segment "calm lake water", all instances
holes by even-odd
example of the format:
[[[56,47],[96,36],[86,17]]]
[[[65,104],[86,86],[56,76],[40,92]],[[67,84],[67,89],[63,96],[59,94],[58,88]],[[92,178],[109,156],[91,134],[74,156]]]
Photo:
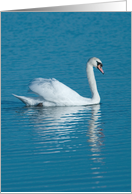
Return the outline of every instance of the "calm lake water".
[[[131,13],[1,13],[1,42],[2,46],[1,57],[1,160],[1,191],[4,192],[131,192],[131,84]],[[95,74],[98,90],[101,97],[101,104],[92,106],[39,108],[27,107],[20,101],[13,96],[12,93],[19,95],[34,96],[28,92],[28,85],[31,80],[38,77],[49,78],[55,78],[62,82],[76,91],[81,95],[85,97],[91,97],[90,91],[86,75],[86,66],[87,60],[94,56],[100,58],[103,64],[104,75],[95,69]]]

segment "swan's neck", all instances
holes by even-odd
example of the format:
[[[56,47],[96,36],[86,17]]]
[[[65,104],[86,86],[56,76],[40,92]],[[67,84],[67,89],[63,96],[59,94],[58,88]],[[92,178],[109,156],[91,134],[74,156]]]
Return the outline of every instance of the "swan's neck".
[[[89,64],[87,64],[87,70],[86,68],[87,74],[87,76],[88,80],[92,95],[92,100],[97,101],[98,104],[100,101],[100,97],[98,92],[95,78],[94,73],[93,66]]]

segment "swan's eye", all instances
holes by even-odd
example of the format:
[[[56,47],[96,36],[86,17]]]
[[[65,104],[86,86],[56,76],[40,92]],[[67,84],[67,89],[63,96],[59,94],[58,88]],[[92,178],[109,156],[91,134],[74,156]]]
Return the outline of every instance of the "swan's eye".
[[[103,66],[103,64],[97,61],[97,67],[99,64],[101,68]]]

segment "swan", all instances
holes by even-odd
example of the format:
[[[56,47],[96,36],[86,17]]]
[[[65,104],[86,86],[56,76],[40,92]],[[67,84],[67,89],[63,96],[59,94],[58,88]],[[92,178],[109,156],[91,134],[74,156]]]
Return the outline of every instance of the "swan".
[[[20,96],[13,94],[13,95],[24,103],[28,106],[47,106],[45,107],[52,106],[74,106],[98,104],[100,103],[100,97],[97,88],[93,67],[97,68],[98,69],[104,74],[102,67],[103,66],[101,60],[95,57],[93,57],[88,60],[86,68],[87,76],[91,91],[92,95],[92,98],[88,98],[80,96],[78,93],[54,78],[51,79],[39,78],[34,79],[29,85],[29,89],[34,93],[40,96],[36,97],[30,97]]]

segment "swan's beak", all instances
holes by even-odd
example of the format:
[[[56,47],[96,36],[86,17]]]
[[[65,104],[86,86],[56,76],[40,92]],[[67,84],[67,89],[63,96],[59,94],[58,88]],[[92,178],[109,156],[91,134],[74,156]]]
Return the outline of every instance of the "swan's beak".
[[[102,68],[102,65],[98,64],[100,65],[97,65],[97,67],[104,75],[104,72]]]

